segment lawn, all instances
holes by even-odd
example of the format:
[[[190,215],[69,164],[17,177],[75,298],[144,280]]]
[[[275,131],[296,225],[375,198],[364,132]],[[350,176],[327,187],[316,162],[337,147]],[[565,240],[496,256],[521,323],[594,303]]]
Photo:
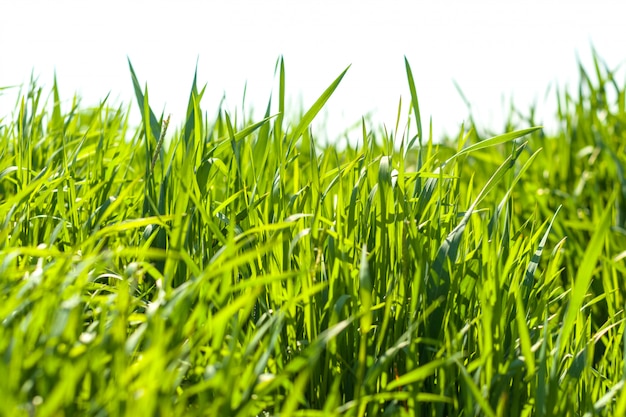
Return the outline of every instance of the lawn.
[[[25,87],[15,111],[0,122],[0,416],[136,416],[140,415],[273,416],[565,416],[626,415],[624,317],[626,282],[626,88],[596,54],[591,72],[582,67],[577,91],[556,90],[559,132],[548,136],[530,109],[498,135],[484,138],[472,125],[463,126],[455,138],[433,138],[418,109],[419,84],[405,59],[409,96],[397,116],[410,114],[408,125],[383,128],[366,119],[352,141],[327,145],[318,144],[309,126],[350,71],[342,71],[317,101],[299,113],[285,108],[285,63],[279,58],[276,69],[277,87],[261,120],[249,120],[244,109],[207,114],[200,108],[204,92],[194,76],[184,124],[168,127],[169,117],[151,110],[148,91],[131,66],[129,72],[143,123],[135,130],[129,121],[129,108],[104,101],[94,107],[83,106],[78,98],[64,102],[56,82],[48,92],[34,82]]]

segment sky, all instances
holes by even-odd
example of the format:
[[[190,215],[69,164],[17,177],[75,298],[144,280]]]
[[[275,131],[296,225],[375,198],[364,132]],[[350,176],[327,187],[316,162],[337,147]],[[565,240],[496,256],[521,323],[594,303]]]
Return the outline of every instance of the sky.
[[[190,1],[0,0],[0,87],[25,84],[34,73],[46,93],[56,72],[64,108],[68,110],[76,92],[84,105],[96,105],[109,93],[110,104],[132,104],[133,117],[138,118],[127,60],[131,60],[141,84],[147,83],[151,105],[156,113],[172,114],[172,124],[178,126],[183,118],[196,65],[200,87],[207,85],[202,105],[212,119],[223,95],[229,113],[241,109],[244,85],[246,89],[246,106],[260,120],[272,91],[277,98],[278,86],[274,71],[278,57],[284,57],[288,103],[291,109],[308,108],[342,71],[350,65],[350,69],[327,104],[326,113],[315,122],[313,133],[322,140],[331,140],[369,113],[375,125],[395,126],[400,98],[404,125],[410,99],[404,62],[406,56],[412,68],[425,129],[432,118],[434,136],[457,135],[462,122],[468,121],[469,109],[454,84],[460,87],[480,128],[502,131],[511,101],[522,111],[535,104],[539,121],[550,129],[556,108],[555,87],[574,89],[578,79],[578,60],[592,71],[592,46],[612,70],[626,61],[625,1],[477,0],[470,1],[340,0]],[[17,89],[8,89],[0,97],[0,118],[14,112]]]

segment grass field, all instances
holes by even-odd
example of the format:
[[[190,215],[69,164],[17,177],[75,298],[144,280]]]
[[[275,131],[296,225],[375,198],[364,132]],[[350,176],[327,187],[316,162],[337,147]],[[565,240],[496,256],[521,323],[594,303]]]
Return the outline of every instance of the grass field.
[[[202,92],[194,77],[184,126],[169,126],[171,140],[163,140],[169,119],[150,110],[148,91],[129,68],[144,123],[136,130],[130,127],[127,107],[97,106],[63,105],[56,82],[49,94],[34,84],[25,90],[14,113],[0,122],[0,416],[137,416],[142,415],[271,416],[626,416],[624,319],[626,259],[626,92],[613,73],[597,56],[591,72],[582,68],[577,92],[557,91],[559,133],[546,137],[529,110],[495,137],[481,139],[469,125],[454,138],[434,142],[419,112],[418,91],[409,63],[405,61],[410,97],[397,112],[411,114],[410,125],[383,129],[364,121],[358,142],[320,147],[309,127],[348,70],[341,73],[315,103],[292,120],[286,117],[284,61],[277,62],[278,86],[262,120],[247,120],[245,111],[207,115],[201,109]]]

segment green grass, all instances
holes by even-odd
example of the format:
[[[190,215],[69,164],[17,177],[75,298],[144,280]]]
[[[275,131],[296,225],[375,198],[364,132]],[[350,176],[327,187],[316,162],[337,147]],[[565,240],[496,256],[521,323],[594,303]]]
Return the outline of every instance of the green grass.
[[[284,62],[277,64],[278,91],[261,120],[253,121],[224,109],[211,116],[201,110],[202,93],[194,78],[183,126],[170,126],[171,140],[164,140],[168,117],[152,113],[148,91],[129,67],[143,123],[138,131],[130,128],[127,109],[106,102],[88,109],[75,100],[63,107],[56,81],[49,97],[34,83],[24,93],[14,114],[0,123],[0,415],[72,416],[76,415],[339,416],[585,416],[626,414],[624,320],[626,236],[626,129],[625,90],[596,55],[593,76],[582,69],[578,92],[557,92],[560,132],[548,138],[531,115],[523,126],[507,126],[505,134],[482,140],[470,126],[456,137],[435,142],[419,116],[418,83],[405,61],[410,97],[410,125],[401,130],[381,130],[363,121],[358,141],[320,147],[309,126],[348,72],[344,70],[312,106],[291,121],[287,118]]]

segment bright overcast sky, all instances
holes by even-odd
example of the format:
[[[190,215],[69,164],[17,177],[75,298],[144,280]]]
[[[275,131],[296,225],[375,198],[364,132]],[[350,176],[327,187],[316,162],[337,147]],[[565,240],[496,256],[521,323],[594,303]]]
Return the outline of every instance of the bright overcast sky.
[[[551,83],[572,87],[577,80],[577,53],[583,63],[591,63],[591,44],[612,69],[626,60],[626,2],[605,0],[569,1],[530,0],[518,1],[370,1],[312,0],[256,1],[118,1],[67,1],[5,0],[0,10],[0,87],[27,82],[32,71],[49,88],[55,71],[68,110],[74,91],[83,98],[83,104],[96,104],[110,92],[113,103],[131,103],[134,98],[126,57],[130,57],[141,83],[148,83],[152,107],[157,114],[164,110],[179,124],[185,112],[194,70],[197,61],[199,86],[207,85],[202,107],[212,113],[225,92],[229,111],[241,105],[243,86],[247,82],[247,102],[261,115],[272,90],[278,92],[273,70],[278,56],[284,55],[288,95],[307,108],[349,63],[351,68],[326,107],[329,114],[326,127],[331,138],[368,112],[375,111],[374,121],[392,128],[401,96],[406,114],[409,98],[403,59],[406,55],[413,69],[425,127],[432,116],[435,134],[456,133],[469,112],[453,84],[457,81],[481,124],[500,131],[510,97],[523,110],[536,100],[544,122],[548,125],[555,108],[554,93],[543,106],[546,90]],[[0,117],[13,112],[14,96],[6,92],[0,101]]]

